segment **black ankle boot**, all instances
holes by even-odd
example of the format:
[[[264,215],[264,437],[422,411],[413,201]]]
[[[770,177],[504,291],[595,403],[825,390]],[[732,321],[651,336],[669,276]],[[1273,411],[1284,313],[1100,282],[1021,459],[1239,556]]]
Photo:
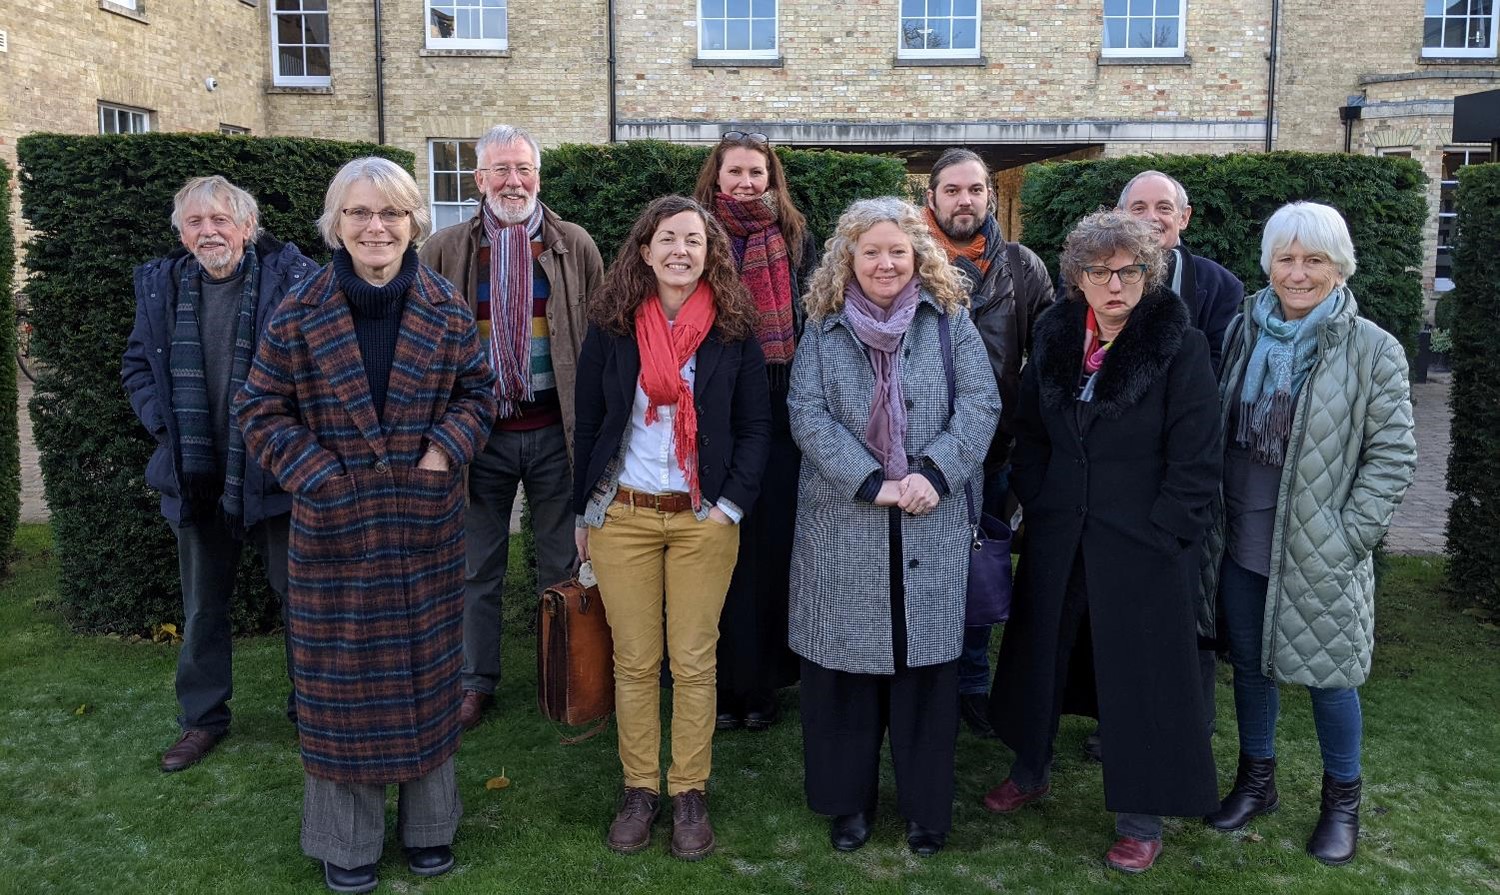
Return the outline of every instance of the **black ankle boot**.
[[[1345,864],[1354,859],[1359,828],[1359,808],[1361,800],[1361,780],[1357,778],[1349,782],[1334,781],[1326,772],[1322,779],[1322,796],[1319,818],[1307,845],[1308,853],[1325,865],[1336,866]]]
[[[856,850],[864,846],[870,838],[875,815],[874,808],[848,815],[840,815],[832,818],[830,829],[830,842],[835,849],[846,852]]]
[[[1206,823],[1220,831],[1229,832],[1243,829],[1252,818],[1273,812],[1280,806],[1275,780],[1276,758],[1254,758],[1241,753],[1234,785],[1222,801],[1220,809],[1204,818]]]

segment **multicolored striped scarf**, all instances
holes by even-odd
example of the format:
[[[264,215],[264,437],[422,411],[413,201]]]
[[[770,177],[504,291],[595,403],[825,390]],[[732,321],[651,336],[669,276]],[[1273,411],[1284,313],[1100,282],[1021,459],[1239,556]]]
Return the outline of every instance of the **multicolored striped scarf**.
[[[495,390],[498,401],[498,420],[514,415],[520,403],[532,401],[530,344],[533,307],[533,260],[530,243],[539,235],[543,214],[541,202],[537,202],[532,214],[525,222],[507,225],[494,213],[487,202],[481,202],[482,225],[490,246],[489,285],[490,336],[489,341],[489,360],[497,375]]]
[[[191,256],[181,266],[169,365],[173,413],[177,423],[184,496],[209,493],[216,487],[218,471],[205,379],[204,358],[197,307],[201,300],[200,279],[203,267]],[[246,380],[254,353],[255,330],[254,321],[260,275],[257,251],[253,245],[247,245],[241,262],[242,286],[228,393],[232,397],[238,393]],[[237,530],[243,519],[243,491],[246,457],[243,436],[234,414],[229,414],[227,451],[220,507],[227,522]]]
[[[743,201],[721,193],[716,196],[716,215],[728,234],[742,282],[754,298],[757,310],[756,331],[768,366],[790,364],[795,351],[795,335],[789,250],[778,224],[778,210],[775,191],[768,190],[757,198]]]

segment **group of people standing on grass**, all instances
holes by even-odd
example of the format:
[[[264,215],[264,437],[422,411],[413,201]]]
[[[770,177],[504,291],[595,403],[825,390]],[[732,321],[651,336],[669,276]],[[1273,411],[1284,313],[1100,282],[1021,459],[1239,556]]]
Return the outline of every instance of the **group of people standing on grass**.
[[[173,217],[184,248],[137,270],[137,316],[122,374],[136,412],[157,443],[146,474],[177,537],[187,622],[177,681],[183,734],[162,758],[163,771],[188,768],[229,728],[229,596],[244,541],[259,549],[282,602],[305,778],[302,845],[334,892],[370,892],[383,846],[386,785],[399,784],[398,831],[413,874],[446,873],[462,808],[453,769],[462,731],[479,723],[499,684],[500,602],[516,487],[525,487],[544,586],[591,561],[612,635],[622,795],[605,841],[621,854],[647,849],[662,805],[660,666],[671,669],[671,854],[695,861],[716,846],[707,802],[714,731],[774,725],[781,688],[799,680],[806,795],[838,850],[860,849],[874,828],[881,750],[888,736],[908,847],[921,856],[942,850],[951,826],[959,723],[1014,750],[1010,774],[982,799],[988,811],[1009,814],[1047,795],[1060,713],[1089,714],[1118,838],[1105,861],[1126,873],[1148,870],[1161,850],[1162,816],[1198,815],[1227,831],[1277,807],[1274,737],[1278,682],[1308,685],[1324,761],[1323,806],[1308,849],[1326,864],[1352,859],[1358,827],[1361,727],[1357,689],[1370,670],[1373,552],[1415,470],[1405,358],[1397,341],[1355,315],[1353,244],[1334,208],[1294,201],[1266,222],[1260,259],[1271,284],[1248,299],[1234,276],[1181,243],[1192,212],[1180,183],[1156,171],[1136,176],[1113,209],[1085,216],[1065,241],[1056,295],[1043,263],[999,232],[989,169],[973,151],[950,149],[934,164],[922,210],[894,196],[853,202],[821,248],[792,200],[779,158],[763,134],[729,131],[707,157],[694,194],[650,202],[606,271],[590,236],[540,203],[540,146],[524,131],[499,125],[476,144],[479,214],[435,234],[413,178],[382,158],[350,161],[330,183],[319,228],[334,257],[323,269],[260,231],[254,199],[221,177],[194,178],[177,194]],[[974,507],[1023,522],[1014,607],[990,684],[989,629],[964,623]],[[1214,651],[1228,647],[1242,754],[1232,790],[1220,800],[1211,749]]]

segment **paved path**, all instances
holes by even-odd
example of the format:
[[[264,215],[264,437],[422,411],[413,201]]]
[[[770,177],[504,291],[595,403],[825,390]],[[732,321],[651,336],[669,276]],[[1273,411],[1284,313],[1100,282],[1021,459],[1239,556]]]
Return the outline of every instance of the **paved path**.
[[[27,406],[32,396],[32,382],[18,371],[19,412],[21,485],[21,495],[20,522],[47,522],[51,517],[43,495],[42,479]]]
[[[1415,413],[1418,459],[1416,479],[1399,507],[1385,542],[1386,550],[1396,554],[1439,554],[1444,552],[1447,514],[1452,498],[1446,487],[1447,462],[1450,444],[1450,418],[1449,395],[1451,373],[1431,373],[1428,382],[1411,386]]]

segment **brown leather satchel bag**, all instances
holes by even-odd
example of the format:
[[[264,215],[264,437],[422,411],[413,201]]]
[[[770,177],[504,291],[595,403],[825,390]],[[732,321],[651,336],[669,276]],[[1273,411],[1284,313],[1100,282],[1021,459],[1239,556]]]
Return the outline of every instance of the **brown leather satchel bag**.
[[[538,608],[538,702],[541,712],[554,722],[575,726],[595,724],[594,728],[576,737],[564,737],[564,742],[578,742],[597,734],[605,725],[614,708],[614,682],[611,634],[597,586],[586,587],[576,578],[544,589]]]

